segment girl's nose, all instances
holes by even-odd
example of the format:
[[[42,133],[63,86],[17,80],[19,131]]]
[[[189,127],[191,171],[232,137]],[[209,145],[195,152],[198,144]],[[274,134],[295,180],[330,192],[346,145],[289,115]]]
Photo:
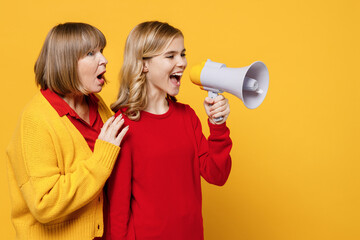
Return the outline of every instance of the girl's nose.
[[[178,64],[176,64],[180,67],[186,68],[187,64],[187,60],[186,57],[180,57],[179,61],[178,59]]]

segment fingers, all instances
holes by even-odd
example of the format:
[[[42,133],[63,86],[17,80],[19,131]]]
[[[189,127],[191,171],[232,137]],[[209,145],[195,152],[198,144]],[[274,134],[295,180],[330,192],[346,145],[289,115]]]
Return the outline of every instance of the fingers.
[[[215,117],[219,117],[225,114],[226,114],[229,109],[229,106],[228,99],[221,95],[218,95],[214,100],[212,106],[209,107],[209,112],[211,116]]]
[[[113,121],[115,117],[116,116],[111,116],[105,123],[102,128],[101,131],[103,131],[104,129],[104,132]]]
[[[124,128],[121,132],[120,130],[124,123],[124,119],[123,119],[121,114],[117,117],[112,117],[108,119],[101,130],[100,135],[99,133],[98,139],[100,139],[104,141],[106,141],[115,145],[120,146],[120,144],[122,140],[128,129],[128,127]]]
[[[129,126],[126,126],[126,127],[122,129],[116,138],[117,145],[120,146],[121,143],[123,139],[129,128]]]
[[[109,126],[113,121],[115,117],[113,116],[109,118],[105,123],[101,129],[100,133],[98,137],[98,138],[103,140],[105,137],[107,130]]]
[[[224,96],[220,95],[213,99],[207,97],[204,101],[205,109],[209,117],[211,123],[221,124],[225,122],[230,112],[230,107],[228,101]],[[215,121],[215,119],[223,116],[223,120],[219,121]]]
[[[209,97],[206,97],[204,101],[205,101],[205,103],[209,105],[213,105],[215,100]]]
[[[114,116],[108,119],[102,128],[99,136],[101,135],[104,139],[101,140],[109,141],[112,137],[112,139],[115,138],[116,132],[115,132],[117,127],[119,131],[119,125],[122,118],[120,114],[119,116],[115,118]]]
[[[228,103],[228,99],[225,99],[215,104],[211,107],[210,108],[210,114],[211,116],[216,118],[222,116],[223,116],[229,113],[230,111],[229,105]]]

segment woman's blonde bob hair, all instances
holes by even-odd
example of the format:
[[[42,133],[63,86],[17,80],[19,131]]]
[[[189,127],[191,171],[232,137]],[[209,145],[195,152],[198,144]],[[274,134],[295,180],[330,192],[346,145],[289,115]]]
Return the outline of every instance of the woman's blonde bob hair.
[[[105,37],[100,30],[88,24],[82,23],[73,23],[69,23],[59,24],[51,29],[47,36],[35,65],[34,68],[36,82],[43,90],[48,89],[62,96],[71,93],[78,93],[87,94],[80,82],[78,75],[78,60],[89,52],[99,47],[102,49],[106,46],[106,41]]]
[[[117,101],[111,105],[111,109],[115,112],[121,109],[125,109],[124,113],[132,120],[139,120],[141,111],[145,109],[147,105],[146,94],[146,77],[143,72],[144,60],[161,54],[164,50],[171,42],[175,38],[183,35],[181,31],[166,23],[156,21],[142,22],[134,28],[132,30],[127,38],[124,51],[124,59],[120,75],[120,87]],[[176,102],[176,98],[168,95],[167,97]]]

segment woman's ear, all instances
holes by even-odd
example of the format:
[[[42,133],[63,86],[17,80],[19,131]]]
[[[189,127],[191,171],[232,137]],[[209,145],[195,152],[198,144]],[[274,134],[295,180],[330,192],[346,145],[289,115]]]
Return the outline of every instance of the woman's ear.
[[[147,61],[143,61],[143,71],[141,72],[146,73],[149,71],[148,66],[148,65]]]

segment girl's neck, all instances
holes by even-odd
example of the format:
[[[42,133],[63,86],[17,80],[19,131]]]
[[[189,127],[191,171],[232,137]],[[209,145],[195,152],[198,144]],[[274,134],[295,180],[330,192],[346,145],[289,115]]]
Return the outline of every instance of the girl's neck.
[[[169,109],[169,105],[166,99],[166,93],[164,94],[149,94],[148,92],[147,97],[147,105],[145,109],[145,111],[153,114],[160,115],[166,113]]]

